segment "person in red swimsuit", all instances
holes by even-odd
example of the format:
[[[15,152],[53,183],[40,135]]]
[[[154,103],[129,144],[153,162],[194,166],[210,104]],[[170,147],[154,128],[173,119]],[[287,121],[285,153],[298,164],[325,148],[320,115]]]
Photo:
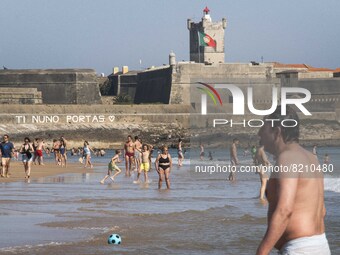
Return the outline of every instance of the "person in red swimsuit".
[[[125,155],[125,159],[126,173],[125,175],[129,177],[131,176],[132,165],[134,164],[135,146],[134,142],[132,140],[132,136],[130,135],[126,138],[128,139],[125,144],[124,147]]]

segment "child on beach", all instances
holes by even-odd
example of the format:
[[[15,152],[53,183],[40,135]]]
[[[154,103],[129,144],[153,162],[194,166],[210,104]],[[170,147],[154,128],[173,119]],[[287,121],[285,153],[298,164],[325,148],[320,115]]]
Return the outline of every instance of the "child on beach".
[[[104,184],[105,180],[110,177],[113,183],[114,181],[114,177],[121,173],[121,169],[115,164],[121,162],[119,158],[119,157],[121,154],[121,150],[119,150],[119,149],[115,151],[115,155],[112,158],[108,165],[108,172],[106,176],[99,182],[102,184]],[[116,172],[113,176],[111,176],[113,171],[117,171]]]
[[[149,182],[148,177],[148,172],[150,169],[150,159],[149,161],[150,153],[150,149],[149,145],[145,144],[143,144],[141,153],[141,157],[142,161],[140,167],[140,171],[139,169],[137,176],[137,180],[133,183],[139,183],[139,179],[141,171],[144,171],[144,177],[145,183],[147,183]]]

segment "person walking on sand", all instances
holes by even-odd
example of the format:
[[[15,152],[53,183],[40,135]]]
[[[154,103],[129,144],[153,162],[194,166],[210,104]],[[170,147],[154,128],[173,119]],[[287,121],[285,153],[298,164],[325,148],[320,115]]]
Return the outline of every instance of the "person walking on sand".
[[[2,171],[0,175],[2,177],[4,177],[9,178],[10,176],[10,171],[9,173],[10,167],[10,162],[14,152],[14,147],[13,143],[9,141],[9,137],[6,133],[3,137],[3,142],[0,143],[0,154],[2,166]]]
[[[239,162],[237,154],[237,145],[239,144],[239,140],[236,138],[234,138],[232,143],[230,147],[230,158],[231,164],[234,168],[235,167],[240,164],[239,163]],[[235,181],[236,177],[235,175],[235,171],[231,170],[229,175],[228,178],[229,181]]]
[[[266,193],[268,201],[267,226],[267,230],[257,250],[256,255],[268,255],[274,247],[279,250],[279,254],[283,255],[296,254],[321,255],[331,255],[327,239],[325,233],[325,228],[324,219],[326,212],[324,201],[324,181],[322,172],[307,170],[320,165],[317,158],[313,154],[299,145],[299,118],[295,111],[290,107],[286,107],[286,115],[281,115],[281,105],[275,111],[263,119],[275,119],[275,122],[270,122],[264,121],[264,125],[260,129],[258,134],[265,150],[276,157],[276,162],[275,166],[279,169],[290,169],[300,165],[305,166],[299,172],[295,171],[276,171],[272,173],[268,182]]]
[[[108,165],[108,172],[106,176],[100,181],[101,184],[105,184],[104,183],[107,178],[110,178],[114,183],[114,178],[119,174],[122,172],[120,168],[115,164],[121,162],[119,157],[121,154],[121,149],[120,151],[119,149],[115,151],[115,155],[111,158],[111,160]],[[113,176],[112,173],[115,171],[116,172]]]
[[[130,135],[128,135],[127,140],[124,146],[125,156],[125,163],[126,171],[125,176],[131,177],[132,165],[134,164],[135,146],[135,145],[132,140],[132,136]]]
[[[183,139],[179,138],[178,143],[178,166],[182,166],[183,165],[184,155],[182,145],[182,140]]]
[[[139,183],[139,180],[141,172],[142,170],[144,173],[144,179],[145,183],[148,183],[148,172],[150,169],[150,165],[149,160],[150,152],[149,145],[145,144],[143,144],[142,147],[142,151],[140,151],[141,155],[141,165],[140,170],[137,175],[137,179],[135,183]]]
[[[265,191],[268,179],[269,178],[266,172],[264,171],[269,168],[270,163],[267,158],[266,154],[264,150],[264,147],[261,143],[260,145],[256,151],[256,161],[258,164],[258,171],[260,178],[261,185],[260,190],[260,196],[259,196],[261,201],[265,201]]]
[[[83,151],[85,159],[85,163],[84,168],[88,167],[89,165],[91,169],[92,167],[93,169],[93,165],[91,161],[91,152],[94,152],[92,148],[89,146],[89,142],[88,141],[84,141],[84,144]]]
[[[167,146],[163,146],[161,150],[162,151],[158,156],[155,161],[155,166],[157,171],[159,175],[158,189],[161,189],[164,178],[165,176],[165,180],[167,188],[168,189],[170,189],[170,181],[169,176],[171,171],[172,165],[172,159],[169,153],[168,152],[168,148]]]
[[[26,178],[29,182],[31,171],[31,162],[32,164],[34,150],[30,140],[28,137],[25,137],[24,139],[24,143],[22,144],[20,149],[19,152],[20,152],[22,156],[22,160],[24,168],[25,174],[25,180]]]

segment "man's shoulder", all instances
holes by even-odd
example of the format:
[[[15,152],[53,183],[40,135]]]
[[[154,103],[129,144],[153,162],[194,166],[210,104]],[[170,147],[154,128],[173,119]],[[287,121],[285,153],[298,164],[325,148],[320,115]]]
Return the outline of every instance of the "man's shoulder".
[[[303,148],[302,146],[298,145],[283,151],[278,157],[277,160],[277,162],[282,164],[295,163],[301,163],[309,160],[311,153]]]

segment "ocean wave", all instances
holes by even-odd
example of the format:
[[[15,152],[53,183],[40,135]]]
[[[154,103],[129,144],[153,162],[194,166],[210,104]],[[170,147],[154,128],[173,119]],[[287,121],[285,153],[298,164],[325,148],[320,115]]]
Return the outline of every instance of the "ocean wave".
[[[335,193],[340,193],[340,178],[330,178],[326,176],[325,176],[324,180],[324,184],[325,190],[330,191],[337,192]]]

